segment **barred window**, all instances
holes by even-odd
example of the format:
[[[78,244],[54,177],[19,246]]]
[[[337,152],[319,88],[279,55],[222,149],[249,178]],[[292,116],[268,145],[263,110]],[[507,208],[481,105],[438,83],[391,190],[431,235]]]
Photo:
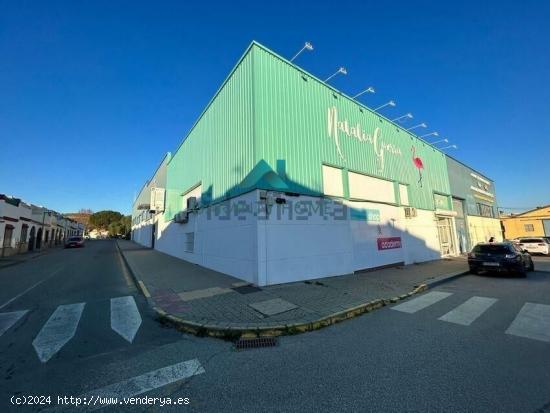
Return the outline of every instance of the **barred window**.
[[[478,208],[478,211],[479,215],[485,217],[489,217],[493,218],[494,216],[493,210],[492,206],[484,204],[479,203],[477,204]]]

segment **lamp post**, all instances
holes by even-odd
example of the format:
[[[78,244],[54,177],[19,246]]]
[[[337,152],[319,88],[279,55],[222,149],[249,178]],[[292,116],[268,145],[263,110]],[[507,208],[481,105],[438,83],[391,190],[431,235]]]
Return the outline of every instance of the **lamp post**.
[[[292,62],[305,50],[313,51],[313,47],[311,43],[309,42],[305,42],[304,46],[290,59],[290,62]]]
[[[423,122],[423,123],[418,124],[407,129],[405,130],[410,131],[420,127],[423,128],[427,128],[427,124]]]
[[[439,133],[435,131],[433,132],[419,136],[419,138],[424,138],[430,136],[434,136],[438,137],[439,135]]]
[[[406,113],[406,114],[391,120],[394,122],[396,122],[406,118],[408,119],[412,119],[413,117],[412,113]]]
[[[377,111],[387,106],[395,107],[396,105],[395,101],[391,100],[372,110]]]
[[[55,211],[44,209],[43,213],[43,217],[41,231],[40,250],[42,250],[43,249],[45,236],[44,235],[45,217],[46,213],[50,214]]]
[[[373,87],[369,86],[368,88],[353,96],[352,98],[355,99],[360,96],[366,93],[375,93],[375,89]]]
[[[458,146],[453,144],[454,145],[451,145],[440,148],[440,150],[449,149],[458,149]]]
[[[327,82],[335,76],[339,74],[347,75],[347,71],[344,67],[340,67],[335,73],[331,75],[323,81],[326,83]]]
[[[441,143],[447,143],[449,142],[447,138],[446,138],[432,142],[430,142],[430,145],[435,145]]]

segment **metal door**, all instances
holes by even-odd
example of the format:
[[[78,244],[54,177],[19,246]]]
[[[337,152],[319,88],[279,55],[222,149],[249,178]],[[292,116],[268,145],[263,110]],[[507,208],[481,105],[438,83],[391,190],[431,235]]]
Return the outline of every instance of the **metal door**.
[[[550,237],[550,219],[543,219],[543,224],[544,232],[545,236],[546,236]]]

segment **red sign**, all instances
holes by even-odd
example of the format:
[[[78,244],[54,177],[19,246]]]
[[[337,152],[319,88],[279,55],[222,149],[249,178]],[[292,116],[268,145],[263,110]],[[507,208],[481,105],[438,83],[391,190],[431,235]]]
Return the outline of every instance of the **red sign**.
[[[383,250],[400,248],[402,247],[401,238],[399,237],[389,237],[387,238],[378,238],[377,240],[378,250]]]

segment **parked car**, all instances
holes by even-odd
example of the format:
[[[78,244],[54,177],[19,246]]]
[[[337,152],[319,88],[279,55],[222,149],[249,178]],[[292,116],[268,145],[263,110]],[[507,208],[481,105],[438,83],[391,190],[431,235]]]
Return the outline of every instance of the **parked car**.
[[[539,254],[550,255],[550,242],[545,237],[541,237],[523,238],[523,237],[519,239],[519,245],[522,249],[526,250],[530,253],[535,254]]]
[[[534,263],[529,253],[518,245],[508,242],[502,242],[500,243],[481,243],[476,245],[468,255],[468,261],[470,273],[477,274],[481,271],[496,272],[508,272],[515,273],[525,278],[527,271],[534,271]]]
[[[78,236],[72,236],[74,237],[69,237],[65,242],[64,248],[79,248],[84,246],[84,240],[82,237]]]

